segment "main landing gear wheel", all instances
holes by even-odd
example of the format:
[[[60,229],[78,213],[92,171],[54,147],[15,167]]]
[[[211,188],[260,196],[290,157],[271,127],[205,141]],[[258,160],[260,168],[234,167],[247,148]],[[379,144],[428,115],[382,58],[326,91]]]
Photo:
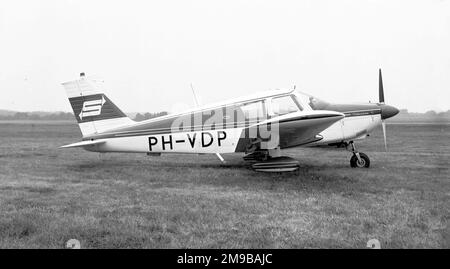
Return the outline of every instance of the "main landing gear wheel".
[[[365,154],[363,153],[359,153],[360,160],[358,160],[358,158],[356,154],[353,155],[350,160],[350,166],[353,168],[357,168],[355,167],[362,168],[368,168],[370,165],[370,161],[369,157]]]
[[[254,171],[261,172],[270,172],[274,173],[289,172],[297,171],[300,168],[299,161],[290,157],[284,156],[280,156],[280,148],[272,150],[257,150],[244,156],[244,161],[251,163],[251,167]]]
[[[253,167],[254,171],[261,172],[290,172],[297,171],[299,168],[299,162],[296,160],[290,157],[285,156],[281,156],[279,157],[271,157],[265,161],[260,161],[253,164],[252,165],[252,169]]]
[[[362,168],[368,168],[370,165],[370,161],[369,157],[365,154],[357,151],[353,141],[350,141],[351,149],[353,155],[350,160],[350,166],[353,168],[357,168],[355,167]]]

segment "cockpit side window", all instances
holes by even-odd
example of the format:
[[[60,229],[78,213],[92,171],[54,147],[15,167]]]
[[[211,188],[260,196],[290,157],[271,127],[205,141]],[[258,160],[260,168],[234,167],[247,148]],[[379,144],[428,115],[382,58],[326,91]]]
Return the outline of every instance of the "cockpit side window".
[[[275,116],[278,116],[299,111],[299,107],[296,103],[292,98],[291,96],[284,96],[282,97],[273,98],[272,101],[272,111]]]

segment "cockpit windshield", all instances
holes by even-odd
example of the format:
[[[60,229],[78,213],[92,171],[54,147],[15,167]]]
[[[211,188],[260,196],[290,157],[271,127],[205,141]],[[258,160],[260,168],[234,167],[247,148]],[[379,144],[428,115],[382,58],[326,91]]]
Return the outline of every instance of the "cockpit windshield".
[[[300,99],[303,104],[308,104],[313,110],[317,110],[322,109],[329,105],[329,103],[318,98],[302,92],[296,90],[295,93],[299,99]]]

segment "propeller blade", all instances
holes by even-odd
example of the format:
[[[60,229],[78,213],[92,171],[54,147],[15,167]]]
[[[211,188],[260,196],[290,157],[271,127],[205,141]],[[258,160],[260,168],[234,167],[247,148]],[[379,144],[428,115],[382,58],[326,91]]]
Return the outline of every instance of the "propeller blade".
[[[385,150],[387,153],[387,144],[386,129],[385,120],[382,120],[382,124],[383,134],[384,140]]]
[[[379,103],[384,103],[384,91],[383,87],[382,74],[381,69],[379,69]]]

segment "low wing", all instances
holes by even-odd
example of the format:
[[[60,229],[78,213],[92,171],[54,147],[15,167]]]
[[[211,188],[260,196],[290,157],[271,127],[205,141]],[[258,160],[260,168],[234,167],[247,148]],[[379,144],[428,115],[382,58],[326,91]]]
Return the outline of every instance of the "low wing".
[[[324,138],[318,134],[345,116],[341,113],[332,111],[313,111],[306,114],[294,114],[278,117],[275,119],[268,120],[250,128],[258,128],[269,123],[278,125],[279,141],[279,145],[281,148],[285,148],[308,144],[314,142],[316,142]]]
[[[82,147],[96,145],[102,144],[106,142],[105,140],[96,140],[92,141],[90,140],[88,141],[83,141],[66,145],[59,147],[62,148],[69,148]]]

